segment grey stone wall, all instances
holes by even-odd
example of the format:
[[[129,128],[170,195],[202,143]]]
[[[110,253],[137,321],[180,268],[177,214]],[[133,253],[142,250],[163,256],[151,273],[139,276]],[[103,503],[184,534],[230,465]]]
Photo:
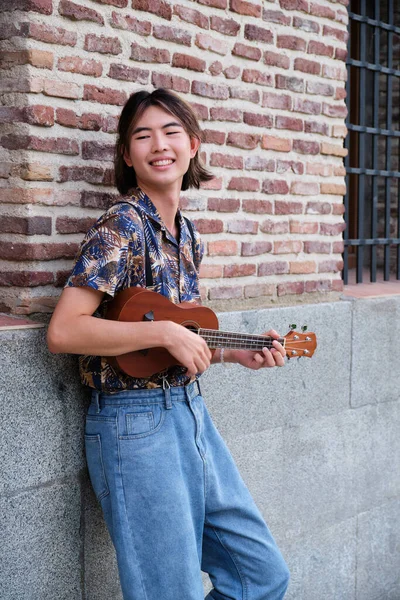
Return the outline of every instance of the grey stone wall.
[[[271,327],[286,333],[289,323],[305,324],[318,335],[318,348],[313,358],[290,362],[282,369],[249,372],[240,367],[213,366],[203,378],[202,388],[209,410],[235,458],[243,476],[275,536],[290,567],[292,575],[287,600],[398,600],[400,596],[400,394],[398,380],[400,369],[400,296],[220,314],[221,329],[258,333]],[[79,387],[74,357],[52,356],[46,350],[43,330],[0,331],[0,383],[2,423],[0,445],[0,529],[3,538],[0,553],[0,599],[6,600],[121,600],[113,549],[87,477],[83,453],[83,422],[89,396]],[[204,577],[205,591],[210,582]]]

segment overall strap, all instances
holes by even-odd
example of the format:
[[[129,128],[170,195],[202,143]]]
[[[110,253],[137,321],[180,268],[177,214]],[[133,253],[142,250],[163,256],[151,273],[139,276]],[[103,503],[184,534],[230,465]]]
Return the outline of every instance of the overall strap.
[[[189,230],[192,242],[192,253],[193,261],[195,258],[195,237],[192,223],[191,222],[186,216],[183,217]]]

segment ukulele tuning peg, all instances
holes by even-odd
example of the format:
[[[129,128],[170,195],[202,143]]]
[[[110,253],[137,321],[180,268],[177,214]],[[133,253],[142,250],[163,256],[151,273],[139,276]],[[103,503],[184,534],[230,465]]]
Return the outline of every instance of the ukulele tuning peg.
[[[304,334],[305,330],[306,332],[308,328],[307,325],[303,325],[301,328],[301,329]]]
[[[297,325],[295,324],[290,324],[289,327],[291,330],[295,330],[297,327]]]

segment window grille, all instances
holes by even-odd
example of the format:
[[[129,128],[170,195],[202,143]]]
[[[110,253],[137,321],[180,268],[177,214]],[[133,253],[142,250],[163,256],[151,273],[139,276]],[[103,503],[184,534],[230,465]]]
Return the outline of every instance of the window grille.
[[[345,144],[348,149],[348,155],[345,160],[347,189],[345,200],[345,217],[347,225],[344,235],[344,264],[343,275],[344,283],[384,280],[400,279],[400,57],[400,0],[351,0],[349,8],[349,34],[347,67],[348,71],[347,96],[348,115],[346,124],[349,131]]]

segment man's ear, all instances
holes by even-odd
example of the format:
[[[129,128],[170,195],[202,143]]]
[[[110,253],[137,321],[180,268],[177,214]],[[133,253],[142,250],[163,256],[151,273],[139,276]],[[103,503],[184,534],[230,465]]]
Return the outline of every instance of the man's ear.
[[[190,139],[190,158],[194,158],[197,152],[200,145],[200,140],[197,138],[194,137]]]
[[[128,165],[126,166],[132,167],[132,162],[129,154],[126,149],[125,147],[122,153],[124,161]]]

